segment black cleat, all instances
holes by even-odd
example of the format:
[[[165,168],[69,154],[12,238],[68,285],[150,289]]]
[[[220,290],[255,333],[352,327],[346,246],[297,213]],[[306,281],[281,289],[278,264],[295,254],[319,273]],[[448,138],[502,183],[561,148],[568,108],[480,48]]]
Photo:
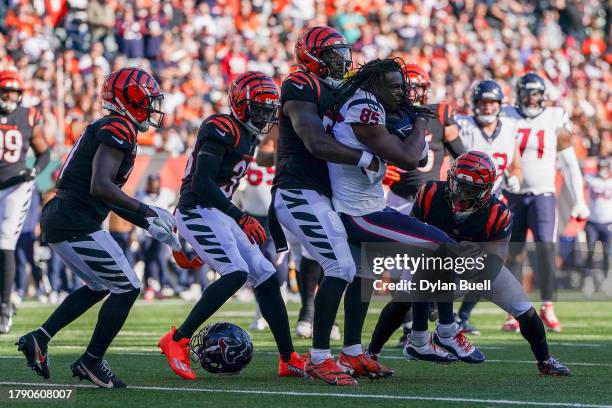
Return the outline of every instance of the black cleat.
[[[0,306],[0,334],[8,334],[10,331],[13,323],[13,319],[14,311],[12,305],[9,303],[2,303]]]
[[[570,370],[559,361],[552,357],[549,357],[547,360],[537,363],[538,371],[539,369],[540,374],[544,375],[559,376],[570,376]]]
[[[73,377],[79,377],[80,380],[86,379],[101,388],[126,388],[127,386],[124,382],[115,376],[106,360],[94,364],[88,365],[81,359],[79,359],[71,365],[71,370],[73,374]]]
[[[18,345],[18,351],[23,353],[27,361],[27,365],[35,372],[39,375],[47,379],[50,378],[50,374],[48,362],[48,356],[47,345],[38,341],[33,331],[19,338],[18,342],[14,345]]]

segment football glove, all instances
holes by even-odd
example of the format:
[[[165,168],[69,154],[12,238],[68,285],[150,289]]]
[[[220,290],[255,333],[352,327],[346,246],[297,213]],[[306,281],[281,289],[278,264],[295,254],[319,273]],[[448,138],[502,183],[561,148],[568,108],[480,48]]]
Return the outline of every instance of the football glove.
[[[266,235],[265,231],[263,227],[254,217],[244,214],[238,221],[239,225],[248,238],[251,243],[261,245],[266,239]]]
[[[390,185],[400,180],[401,173],[398,167],[393,165],[387,165],[387,167],[385,175],[383,179],[383,184],[386,185]]]
[[[590,215],[590,211],[585,201],[581,200],[577,202],[576,202],[572,209],[571,213],[571,217],[574,218],[579,221],[583,221],[587,219]]]
[[[520,190],[520,182],[517,176],[512,175],[506,178],[506,190],[511,193],[514,194],[518,193]]]
[[[175,225],[175,220],[171,213],[161,208],[153,206],[149,206],[150,209],[154,211],[157,215],[156,217],[147,217],[146,219],[149,224],[147,230],[150,235],[155,239],[170,246],[173,251],[181,251],[181,246],[177,237],[173,232]]]
[[[183,269],[199,269],[204,263],[200,257],[196,255],[193,259],[189,259],[186,254],[182,251],[172,251],[173,257],[177,265]]]

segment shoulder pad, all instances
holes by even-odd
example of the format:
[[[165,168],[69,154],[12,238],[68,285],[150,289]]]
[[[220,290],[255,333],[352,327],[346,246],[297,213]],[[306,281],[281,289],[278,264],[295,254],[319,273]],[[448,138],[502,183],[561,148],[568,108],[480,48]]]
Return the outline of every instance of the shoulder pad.
[[[133,124],[125,117],[117,115],[111,115],[102,119],[103,123],[96,133],[96,138],[102,142],[109,145],[122,150],[131,150],[137,139],[137,132]]]
[[[240,130],[239,125],[232,116],[223,114],[214,114],[207,118],[202,124],[199,136],[220,142],[233,147],[237,146],[240,140]]]
[[[295,72],[293,72],[286,77],[281,86],[281,94],[285,100],[292,99],[310,101],[317,103],[321,94],[321,86],[318,79],[310,73],[299,70]]]

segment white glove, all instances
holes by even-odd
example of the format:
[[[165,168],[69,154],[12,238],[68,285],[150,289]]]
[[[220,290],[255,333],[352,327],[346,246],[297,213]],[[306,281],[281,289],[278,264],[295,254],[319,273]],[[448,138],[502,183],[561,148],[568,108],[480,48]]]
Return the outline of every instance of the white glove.
[[[514,194],[518,193],[520,190],[520,182],[517,176],[511,176],[506,179],[506,190],[511,193]]]
[[[581,201],[576,202],[572,209],[571,213],[571,217],[576,219],[579,221],[585,220],[589,217],[590,213],[590,211],[585,201],[583,200],[579,200]]]
[[[150,235],[155,239],[170,246],[173,251],[181,251],[181,246],[177,237],[173,232],[175,225],[175,221],[173,215],[168,211],[158,207],[153,206],[149,206],[157,215],[157,217],[147,217],[146,219],[150,224],[147,230]]]

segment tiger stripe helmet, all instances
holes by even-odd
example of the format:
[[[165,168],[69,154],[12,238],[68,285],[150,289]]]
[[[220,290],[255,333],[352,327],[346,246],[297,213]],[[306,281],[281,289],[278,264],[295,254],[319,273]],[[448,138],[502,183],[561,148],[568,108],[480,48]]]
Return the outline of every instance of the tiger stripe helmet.
[[[425,105],[427,102],[427,98],[431,83],[430,82],[430,77],[427,71],[419,65],[415,63],[407,63],[405,66],[405,79],[409,89],[407,93],[408,101],[413,104]]]
[[[229,94],[229,102],[233,116],[248,128],[248,130],[256,134],[264,134],[268,133],[272,126],[278,122],[278,114],[280,103],[280,94],[278,88],[272,78],[262,72],[256,71],[249,71],[235,78],[230,87]]]
[[[342,80],[351,67],[352,61],[350,46],[345,38],[339,32],[332,28],[327,26],[316,26],[302,31],[295,45],[295,54],[298,62],[320,78],[325,78],[329,77],[335,80]]]
[[[457,158],[448,172],[447,188],[449,201],[454,215],[459,218],[464,217],[484,207],[488,204],[496,178],[497,170],[494,163],[488,154],[478,151],[468,151]]]
[[[21,103],[24,91],[24,84],[18,72],[15,70],[5,69],[7,70],[0,70],[0,112],[4,114],[8,114],[14,111]],[[15,96],[11,97],[11,94],[16,94]]]
[[[138,128],[142,132],[146,131],[151,126],[156,128],[160,128],[164,115],[161,106],[163,99],[163,95],[157,82],[150,74],[140,68],[126,67],[113,72],[106,77],[102,87],[102,91],[103,107],[111,111],[129,118]]]

